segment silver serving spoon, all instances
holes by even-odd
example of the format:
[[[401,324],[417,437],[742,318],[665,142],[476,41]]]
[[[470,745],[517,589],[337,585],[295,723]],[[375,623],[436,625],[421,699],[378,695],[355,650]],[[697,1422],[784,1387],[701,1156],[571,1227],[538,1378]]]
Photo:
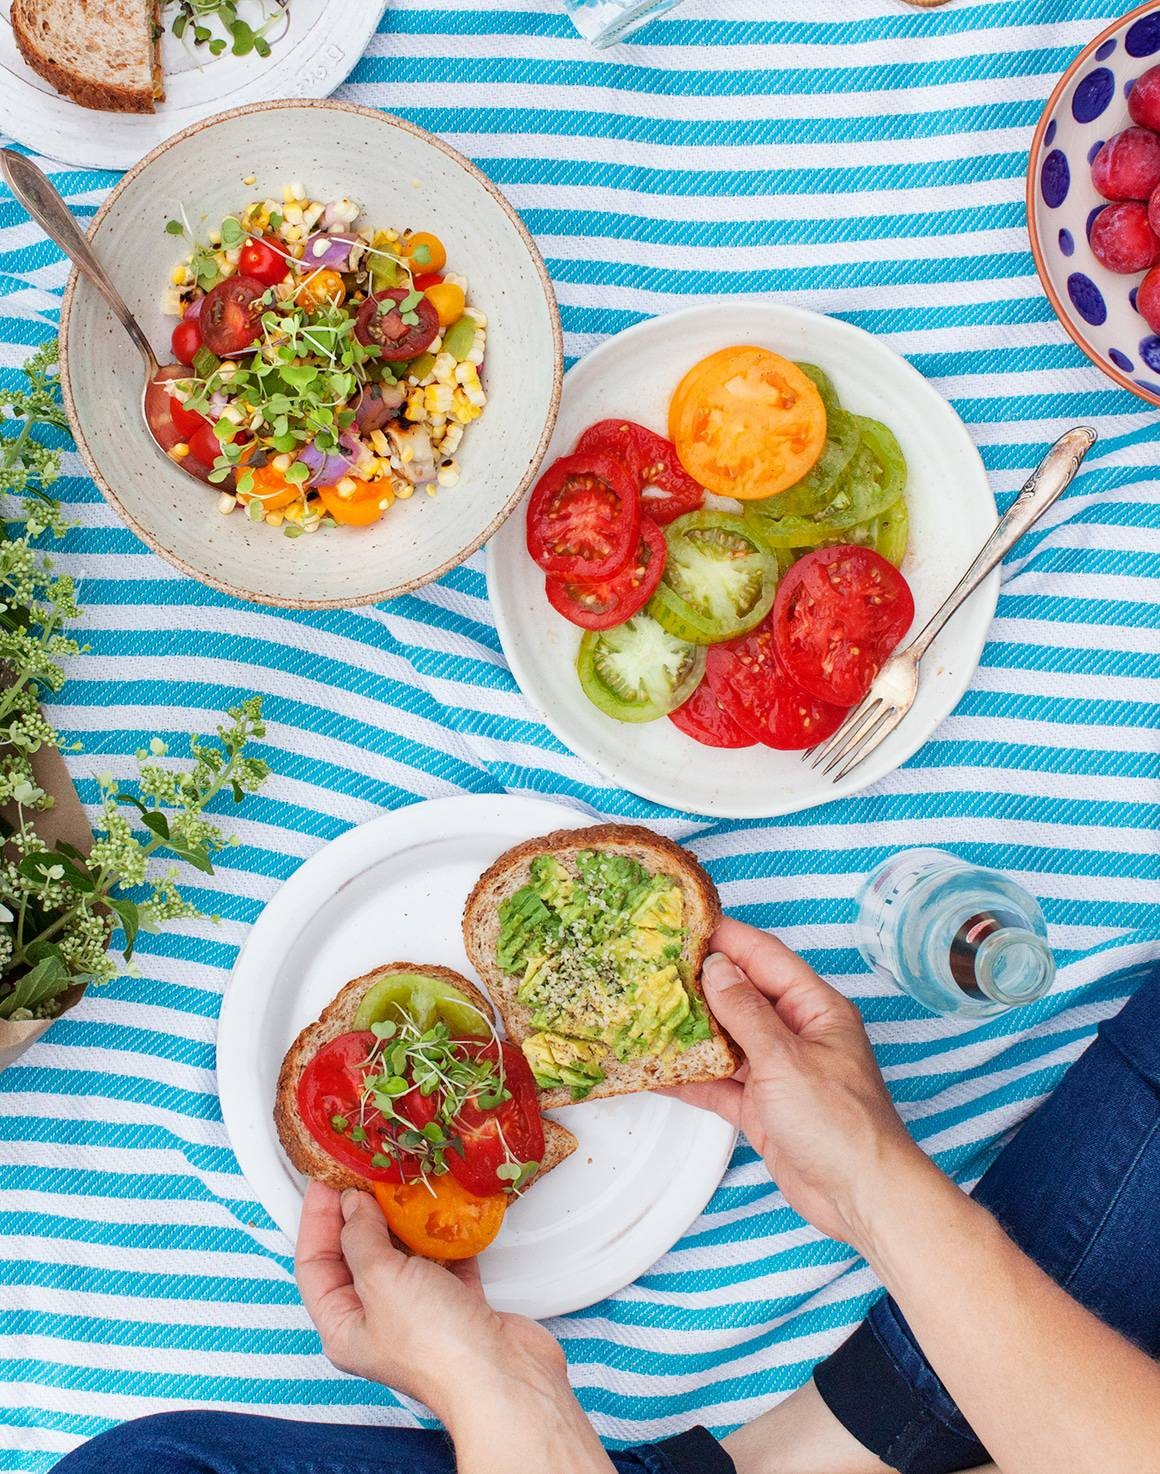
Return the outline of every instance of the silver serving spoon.
[[[161,455],[166,454],[154,438],[146,410],[148,390],[161,372],[161,367],[148,339],[108,275],[71,213],[66,202],[46,175],[30,158],[11,149],[0,149],[0,172],[13,194],[45,232],[65,253],[84,277],[99,291],[141,355],[145,365],[145,383],[140,404],[150,441]],[[184,470],[180,462],[167,455],[169,463]],[[188,475],[203,485],[201,478],[188,471]]]

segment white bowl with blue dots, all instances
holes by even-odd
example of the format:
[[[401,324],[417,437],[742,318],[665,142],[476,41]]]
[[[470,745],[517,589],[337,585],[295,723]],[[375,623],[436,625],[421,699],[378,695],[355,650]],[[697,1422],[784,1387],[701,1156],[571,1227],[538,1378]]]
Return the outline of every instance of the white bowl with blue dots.
[[[1136,79],[1160,61],[1160,0],[1149,0],[1102,32],[1077,57],[1058,82],[1047,103],[1031,144],[1027,181],[1027,213],[1031,247],[1042,284],[1064,328],[1090,359],[1119,385],[1160,406],[1160,340],[1136,309],[1136,293],[1143,275],[1121,275],[1108,271],[1093,255],[1088,238],[1094,218],[1107,203],[1091,182],[1091,162],[1105,141],[1132,124],[1126,99]]]

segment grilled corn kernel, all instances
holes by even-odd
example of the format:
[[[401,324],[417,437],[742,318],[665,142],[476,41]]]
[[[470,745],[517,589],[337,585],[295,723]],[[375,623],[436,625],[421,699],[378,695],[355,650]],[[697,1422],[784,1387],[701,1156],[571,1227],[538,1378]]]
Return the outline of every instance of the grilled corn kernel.
[[[384,432],[380,429],[375,429],[370,435],[371,444],[380,456],[389,456],[390,450],[390,444]]]
[[[242,247],[232,248],[226,252],[227,261],[232,265],[236,266],[239,263],[242,252]]]
[[[486,315],[480,309],[470,306],[465,309],[465,314],[473,319],[480,328],[486,328],[488,320]]]
[[[238,371],[238,366],[236,362],[232,360],[227,359],[221,361],[217,371],[219,379],[224,383],[232,379]]]
[[[219,495],[217,503],[217,509],[220,515],[228,515],[234,511],[238,504],[237,499],[232,495],[224,492]]]
[[[295,524],[301,522],[304,514],[304,506],[300,503],[293,503],[286,508],[284,514],[287,521]]]
[[[163,295],[162,309],[165,315],[179,317],[183,316],[184,305],[181,296],[175,288],[168,288]]]
[[[432,384],[424,390],[426,408],[429,412],[446,414],[452,409],[453,391],[450,385],[442,384]]]
[[[169,451],[170,456],[174,459],[178,461],[182,460],[188,456],[190,452],[190,446],[183,442],[174,444]]]
[[[446,284],[457,286],[466,293],[468,283],[466,277],[458,273],[452,272],[444,272],[443,279]]]
[[[284,201],[288,204],[305,201],[307,197],[305,189],[301,181],[295,180],[284,185],[282,193]]]
[[[395,499],[394,493],[388,490],[386,494],[380,499],[378,504],[381,511],[389,510]]]
[[[275,456],[271,462],[272,468],[283,474],[289,467],[292,459],[290,455],[284,453]]]
[[[288,203],[283,212],[284,223],[299,225],[303,224],[303,210],[301,206],[295,203]]]
[[[251,174],[244,177],[242,181],[243,185],[247,187],[253,187],[256,182],[256,175]]]
[[[266,513],[264,519],[267,526],[276,527],[282,525],[285,516],[281,510],[275,510]]]
[[[344,499],[351,499],[357,490],[357,484],[351,477],[343,477],[336,485],[337,494]]]
[[[438,486],[443,487],[449,487],[454,485],[459,481],[460,472],[457,462],[453,461],[439,469],[437,476]]]
[[[444,458],[453,456],[461,442],[463,434],[463,427],[457,423],[448,425],[441,443],[440,449]]]
[[[314,202],[304,211],[301,223],[307,231],[311,231],[319,220],[324,210],[324,206],[318,202]]]
[[[423,389],[415,388],[409,395],[406,403],[405,416],[410,421],[418,421],[422,419],[424,414],[424,393]]]
[[[426,493],[429,497],[434,497],[437,491],[437,487],[435,483],[428,483],[424,489]]]
[[[433,370],[436,381],[442,383],[454,383],[457,364],[452,354],[442,352],[437,355]]]
[[[414,490],[414,486],[408,483],[401,483],[396,486],[395,493],[398,499],[403,500],[409,499],[413,494]]]
[[[212,245],[220,245],[222,237],[220,229],[214,229],[209,232],[208,237],[209,240]]]
[[[467,356],[466,362],[467,362],[477,367],[482,364],[484,357],[484,351],[482,347],[473,347]]]
[[[302,236],[302,230],[300,226],[292,223],[287,223],[283,225],[281,233],[284,239],[289,243],[294,244],[300,241]]]
[[[219,418],[228,420],[235,425],[240,425],[245,417],[236,404],[229,404],[223,410]]]
[[[188,277],[188,272],[187,267],[183,264],[178,264],[173,269],[171,273],[171,281],[173,285],[178,286],[184,284]]]

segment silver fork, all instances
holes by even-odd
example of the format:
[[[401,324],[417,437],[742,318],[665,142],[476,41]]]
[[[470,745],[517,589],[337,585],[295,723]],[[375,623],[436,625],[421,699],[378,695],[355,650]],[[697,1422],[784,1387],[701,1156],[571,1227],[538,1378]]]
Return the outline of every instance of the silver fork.
[[[1019,539],[1041,517],[1070,484],[1098,435],[1088,426],[1068,430],[1051,447],[948,596],[917,635],[882,666],[861,703],[854,707],[832,737],[803,752],[803,760],[824,774],[831,774],[834,784],[842,780],[895,729],[911,709],[918,690],[918,664],[947,622]]]

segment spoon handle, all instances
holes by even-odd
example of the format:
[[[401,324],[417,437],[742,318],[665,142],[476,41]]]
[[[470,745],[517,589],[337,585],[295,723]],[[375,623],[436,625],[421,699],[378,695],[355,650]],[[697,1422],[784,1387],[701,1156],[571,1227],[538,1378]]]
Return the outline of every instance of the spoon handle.
[[[30,158],[11,149],[0,149],[0,172],[14,195],[46,233],[71,259],[77,268],[101,294],[137,347],[145,361],[148,374],[155,373],[158,366],[156,356],[142,330],[78,226],[65,201],[50,180]]]

